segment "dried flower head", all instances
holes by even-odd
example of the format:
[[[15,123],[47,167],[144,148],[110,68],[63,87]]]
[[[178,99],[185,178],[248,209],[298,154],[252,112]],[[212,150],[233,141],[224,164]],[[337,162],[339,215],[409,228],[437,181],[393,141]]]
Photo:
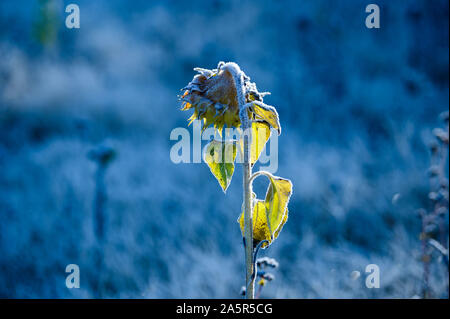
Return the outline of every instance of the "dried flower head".
[[[265,92],[259,92],[256,87],[255,83],[250,82],[250,78],[242,72],[236,64],[231,62],[229,63],[219,62],[217,68],[212,70],[200,68],[194,68],[195,71],[199,72],[187,86],[183,88],[184,92],[180,98],[182,102],[182,110],[194,109],[194,113],[189,119],[189,125],[196,119],[203,120],[203,130],[211,125],[221,133],[224,126],[236,128],[240,126],[239,105],[235,82],[237,76],[242,76],[245,95],[245,103],[256,102],[253,106],[248,109],[250,119],[265,122],[280,132],[280,128],[277,113],[275,122],[270,120],[274,118],[265,118],[268,114],[264,114],[264,110],[276,113],[274,108],[263,103],[263,97],[271,93]]]

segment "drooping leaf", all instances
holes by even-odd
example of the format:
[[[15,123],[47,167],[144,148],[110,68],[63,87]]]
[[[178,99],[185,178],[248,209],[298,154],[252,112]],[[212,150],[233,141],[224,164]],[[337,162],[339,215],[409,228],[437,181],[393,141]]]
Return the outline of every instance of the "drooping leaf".
[[[267,210],[264,201],[258,200],[255,204],[253,211],[252,219],[253,223],[253,243],[255,246],[265,239],[269,243],[263,243],[260,247],[264,248],[268,247],[278,236],[282,228],[286,222],[288,218],[288,212],[287,208],[280,223],[277,228],[272,237],[267,220]],[[242,212],[240,216],[238,221],[240,225],[242,236],[244,236],[244,213]]]
[[[258,101],[254,101],[252,105],[252,110],[256,117],[256,119],[260,119],[266,122],[271,126],[278,131],[278,134],[282,133],[281,132],[281,126],[280,126],[278,114],[276,110],[273,106],[267,105],[263,103]]]
[[[284,216],[281,222],[279,227],[278,228],[275,232],[273,238],[274,239],[276,239],[281,231],[285,223],[287,222],[288,216],[289,211],[287,207],[285,213],[283,216]]]
[[[271,133],[269,125],[263,122],[252,122],[252,133],[251,156],[251,164],[253,165],[259,158],[269,138]]]
[[[292,193],[292,184],[290,180],[279,177],[271,176],[273,177],[269,177],[270,183],[266,194],[265,203],[269,221],[270,221],[270,228],[272,234],[276,233],[278,229],[282,223],[284,216],[285,211],[287,211],[287,205],[290,197]]]
[[[270,240],[271,236],[267,225],[266,210],[264,203],[264,201],[258,200],[255,204],[253,208],[252,218],[253,224],[253,241],[255,246],[258,243],[263,240]],[[244,225],[244,212],[242,212],[240,216],[238,221],[240,225],[241,231],[243,237],[245,236]]]
[[[231,181],[234,171],[234,163],[236,156],[236,147],[235,143],[231,142],[213,140],[206,146],[205,157],[205,161],[209,167],[211,171],[211,173],[215,176],[223,190],[225,193]]]
[[[262,244],[263,249],[269,245],[277,238],[288,218],[288,212],[287,205],[292,192],[292,184],[289,180],[273,176],[268,178],[270,179],[270,184],[264,201],[260,200],[255,200],[252,213],[253,229],[253,234],[254,246],[265,239],[269,242]],[[242,234],[244,237],[244,213],[242,212],[238,221],[239,222]]]
[[[255,164],[259,158],[271,134],[270,127],[267,123],[263,122],[252,122],[251,133],[252,135],[250,153],[251,151],[251,165]],[[240,149],[242,155],[244,148],[243,143],[243,137],[240,140]]]

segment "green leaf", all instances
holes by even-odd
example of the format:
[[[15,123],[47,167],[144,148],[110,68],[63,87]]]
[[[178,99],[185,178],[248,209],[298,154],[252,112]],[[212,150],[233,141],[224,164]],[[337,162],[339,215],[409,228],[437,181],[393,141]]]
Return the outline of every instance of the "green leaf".
[[[285,211],[287,211],[287,206],[290,197],[292,193],[292,184],[290,180],[279,177],[272,176],[268,179],[270,179],[270,184],[268,190],[266,194],[265,203],[269,221],[270,221],[271,234],[275,234],[282,223],[284,216]]]
[[[255,164],[259,158],[271,134],[270,127],[267,123],[263,122],[253,122],[251,132],[252,136],[251,149],[251,165]],[[240,142],[240,149],[242,155],[243,153],[243,138],[241,138],[239,142]]]
[[[234,163],[236,156],[236,144],[232,142],[226,142],[221,141],[213,140],[206,146],[205,157],[205,161],[209,167],[211,171],[211,173],[215,176],[223,190],[225,193],[231,181],[234,171]]]
[[[257,101],[256,101],[252,103],[252,111],[257,119],[258,119],[262,120],[266,122],[271,126],[278,131],[278,134],[282,133],[281,132],[281,126],[280,126],[278,114],[276,110],[273,106],[267,105],[261,102]]]
[[[269,177],[270,184],[264,201],[260,200],[256,200],[254,203],[252,215],[253,227],[253,234],[254,246],[265,239],[269,242],[262,244],[263,249],[268,246],[277,238],[288,218],[288,212],[287,205],[292,192],[292,184],[289,180],[273,176]],[[238,220],[243,237],[244,235],[244,213],[242,212]]]

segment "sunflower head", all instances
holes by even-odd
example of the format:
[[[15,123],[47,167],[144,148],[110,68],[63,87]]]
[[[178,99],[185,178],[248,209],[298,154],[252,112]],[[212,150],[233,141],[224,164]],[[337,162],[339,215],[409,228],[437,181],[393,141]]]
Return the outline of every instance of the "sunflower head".
[[[194,109],[194,113],[189,119],[189,125],[197,118],[203,121],[203,130],[212,125],[221,133],[224,126],[237,128],[241,125],[239,115],[239,105],[237,96],[235,80],[232,69],[241,69],[234,63],[228,63],[220,62],[217,68],[212,70],[200,68],[194,68],[199,74],[195,75],[193,79],[186,87],[182,89],[184,92],[180,98],[182,102],[182,110]],[[255,84],[250,82],[250,78],[240,71],[244,82],[245,97],[246,103],[253,101],[263,102],[263,96],[270,93],[265,92],[263,93],[258,92]]]

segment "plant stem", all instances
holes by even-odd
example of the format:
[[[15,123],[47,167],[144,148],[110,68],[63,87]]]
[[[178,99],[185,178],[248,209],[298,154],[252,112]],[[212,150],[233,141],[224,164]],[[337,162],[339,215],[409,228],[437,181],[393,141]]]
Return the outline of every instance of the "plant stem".
[[[99,161],[98,164],[96,176],[96,189],[94,207],[94,230],[95,236],[97,240],[97,245],[95,253],[95,261],[96,267],[99,273],[96,279],[95,288],[96,291],[95,298],[103,298],[103,292],[102,273],[104,270],[104,258],[103,254],[105,233],[105,214],[104,209],[106,201],[105,176],[106,166]]]
[[[428,251],[427,239],[426,230],[426,224],[425,220],[426,216],[424,216],[422,222],[422,259],[423,267],[422,288],[422,298],[426,300],[429,296],[429,259],[430,257]]]
[[[249,129],[250,123],[247,110],[245,106],[245,99],[243,75],[238,65],[232,63],[228,63],[223,67],[226,69],[232,74],[235,84],[240,113],[239,113],[243,135],[243,150],[244,154],[243,167],[243,190],[244,212],[244,227],[245,249],[246,277],[246,299],[254,299],[254,282],[255,276],[253,276],[254,272],[253,256],[252,203],[252,185],[250,178],[252,171],[250,160],[250,156],[251,132]]]
[[[253,253],[253,240],[252,236],[253,232],[252,227],[252,207],[251,203],[252,185],[250,181],[251,171],[252,170],[251,165],[249,161],[249,136],[244,135],[244,152],[243,175],[244,209],[245,250],[246,272],[246,288],[247,286],[246,295],[247,299],[254,299],[254,279],[253,272],[254,274]]]
[[[243,173],[243,185],[244,207],[244,222],[245,250],[246,272],[246,288],[247,286],[246,295],[247,299],[254,299],[254,278],[253,274],[254,270],[253,257],[253,249],[252,210],[251,199],[252,189],[252,185],[250,181],[250,177],[252,173],[251,165],[249,159],[249,152],[250,136],[244,133],[244,150]],[[248,129],[248,116],[246,111],[241,112],[241,123],[246,124],[243,128],[244,132]]]

